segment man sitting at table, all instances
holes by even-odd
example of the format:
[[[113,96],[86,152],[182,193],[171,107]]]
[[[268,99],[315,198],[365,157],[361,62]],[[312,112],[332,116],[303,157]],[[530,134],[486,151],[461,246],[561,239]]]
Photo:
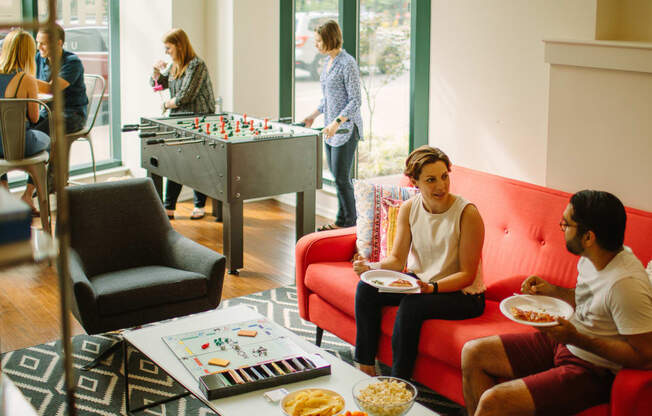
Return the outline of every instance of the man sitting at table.
[[[572,196],[560,223],[568,251],[580,256],[577,267],[579,272],[576,287],[569,289],[553,285],[537,276],[530,276],[523,283],[521,289],[524,293],[557,297],[575,307],[574,315],[568,320],[558,317],[558,326],[540,327],[538,332],[492,336],[467,342],[462,350],[462,364],[464,396],[469,415],[558,415],[575,414],[583,410],[608,401],[614,376],[620,368],[652,369],[652,285],[642,264],[629,248],[623,246],[626,216],[622,203],[613,195],[606,192],[584,190]]]
[[[86,121],[88,100],[84,80],[84,70],[81,60],[74,53],[64,50],[65,32],[61,26],[56,25],[56,31],[59,38],[51,50],[50,35],[46,29],[39,31],[36,38],[38,51],[36,55],[36,75],[39,93],[53,94],[53,83],[51,77],[51,59],[55,56],[59,56],[61,65],[58,80],[62,88],[64,102],[63,115],[65,123],[65,133],[72,133],[82,129]],[[49,134],[49,128],[48,113],[42,108],[39,120],[34,128]]]

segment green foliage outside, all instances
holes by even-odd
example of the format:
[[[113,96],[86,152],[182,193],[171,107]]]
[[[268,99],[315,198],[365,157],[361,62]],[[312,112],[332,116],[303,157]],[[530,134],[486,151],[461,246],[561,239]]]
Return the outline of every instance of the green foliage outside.
[[[385,137],[375,137],[375,144],[371,149],[367,150],[367,138],[363,141],[359,142],[358,161],[358,178],[363,179],[394,174],[402,172],[404,167],[404,163],[408,149],[408,135],[403,136]]]

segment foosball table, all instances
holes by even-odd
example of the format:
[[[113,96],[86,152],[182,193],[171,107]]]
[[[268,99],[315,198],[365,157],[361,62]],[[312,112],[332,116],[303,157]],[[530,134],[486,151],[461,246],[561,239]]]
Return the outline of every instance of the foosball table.
[[[232,113],[222,113],[209,115],[154,118],[140,118],[140,124],[126,127],[139,129],[141,141],[141,165],[152,179],[159,194],[162,195],[162,178],[165,177],[203,193],[214,200],[213,214],[224,223],[223,244],[229,273],[236,274],[243,265],[243,202],[248,199],[267,197],[287,193],[296,193],[296,239],[315,230],[315,202],[316,190],[322,187],[322,134],[315,130]]]

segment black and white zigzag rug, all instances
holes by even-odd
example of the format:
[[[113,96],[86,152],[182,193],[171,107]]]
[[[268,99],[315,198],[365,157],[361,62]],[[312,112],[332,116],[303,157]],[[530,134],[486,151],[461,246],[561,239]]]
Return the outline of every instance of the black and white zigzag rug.
[[[56,341],[2,354],[2,370],[15,384],[28,399],[40,415],[65,415],[65,395],[60,342]],[[121,350],[90,371],[75,371],[77,414],[81,416],[114,415],[125,414],[124,383],[122,364],[123,356]],[[246,304],[256,308],[259,313],[313,342],[315,331],[314,325],[301,319],[298,313],[295,286],[288,286],[242,297],[222,301],[220,308],[242,304]],[[180,393],[185,390],[143,355],[130,348],[129,365],[130,407],[134,408],[145,403],[152,403]],[[188,415],[207,416],[216,414],[192,396],[188,396],[142,411],[143,415]],[[74,367],[78,369],[93,359],[99,351],[115,340],[111,337],[79,335],[72,339]],[[443,414],[458,412],[460,407],[424,387],[419,386],[419,396],[417,400],[425,406]],[[351,364],[353,351],[352,346],[326,331],[322,341],[322,348]],[[381,368],[382,373],[388,373],[388,368]]]

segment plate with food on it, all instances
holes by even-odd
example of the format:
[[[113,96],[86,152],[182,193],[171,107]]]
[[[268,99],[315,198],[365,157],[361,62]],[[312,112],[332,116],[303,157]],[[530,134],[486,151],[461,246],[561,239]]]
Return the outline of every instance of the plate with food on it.
[[[557,318],[569,319],[573,313],[573,307],[565,301],[553,297],[538,295],[514,295],[501,301],[500,306],[501,312],[508,318],[516,322],[533,326],[552,326],[557,325]]]
[[[390,270],[384,270],[370,270],[361,274],[361,280],[370,285],[383,291],[392,292],[402,292],[415,289],[419,287],[414,277],[406,274]]]

